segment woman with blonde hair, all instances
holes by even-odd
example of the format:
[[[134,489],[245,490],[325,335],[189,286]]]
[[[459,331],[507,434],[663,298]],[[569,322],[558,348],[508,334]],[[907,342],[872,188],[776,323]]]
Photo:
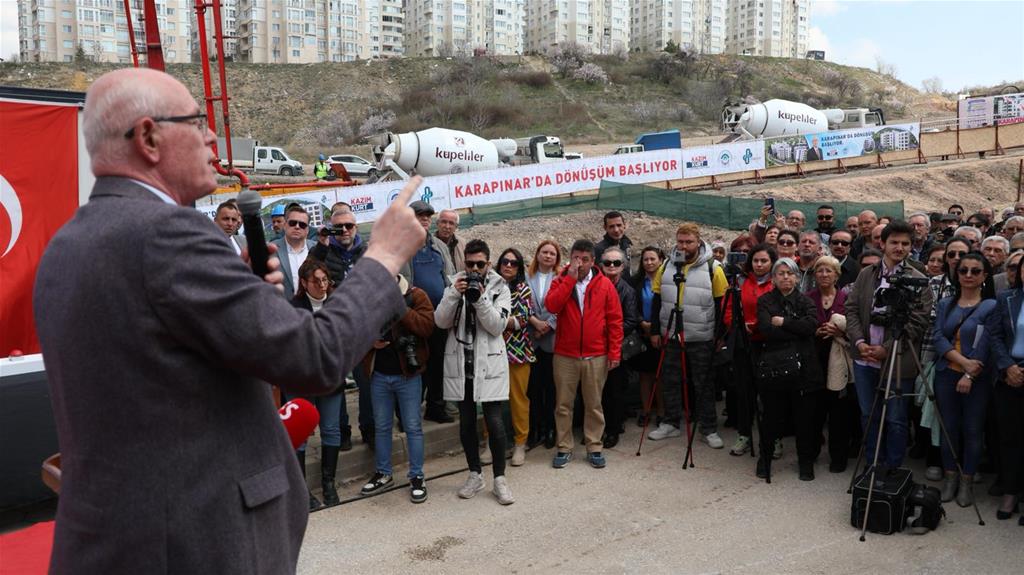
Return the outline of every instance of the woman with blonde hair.
[[[544,300],[561,262],[561,247],[553,240],[543,240],[538,246],[526,272],[526,280],[532,295],[532,314],[528,321],[535,362],[530,372],[528,389],[530,430],[526,447],[531,448],[543,443],[547,450],[555,446],[555,392],[552,368],[556,321],[555,315],[547,311]]]

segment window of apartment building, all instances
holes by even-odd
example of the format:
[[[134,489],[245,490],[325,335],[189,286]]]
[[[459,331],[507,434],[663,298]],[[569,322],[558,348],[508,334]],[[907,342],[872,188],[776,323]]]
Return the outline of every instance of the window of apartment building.
[[[288,36],[288,44],[290,48],[302,48],[302,38],[298,36]]]
[[[45,40],[39,40],[38,45],[38,49],[41,50],[46,50],[47,48],[47,41]]]
[[[277,23],[273,23],[272,26],[272,32],[279,32],[280,30],[280,24]]]
[[[301,51],[299,50],[292,50],[291,52],[291,56],[294,57],[300,57],[301,55]]]
[[[62,31],[65,33],[72,33],[72,26],[70,25],[62,25]]]
[[[63,47],[67,49],[70,49],[74,47],[74,44],[72,40],[64,40],[62,43]]]
[[[281,17],[281,12],[278,10],[273,10],[272,12],[273,18],[278,19]]]
[[[73,57],[70,55],[66,55],[63,58],[65,63],[66,62],[71,62],[73,61]]]
[[[273,38],[272,36],[272,46],[276,46],[280,45],[282,39],[278,36],[274,36]]]

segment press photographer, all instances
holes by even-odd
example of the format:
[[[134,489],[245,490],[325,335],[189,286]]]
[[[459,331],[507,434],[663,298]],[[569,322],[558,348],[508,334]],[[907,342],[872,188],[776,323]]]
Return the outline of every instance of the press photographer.
[[[449,330],[444,357],[444,400],[458,403],[460,419],[460,438],[470,472],[458,495],[466,500],[485,488],[478,444],[476,403],[481,403],[493,462],[494,485],[493,491],[500,504],[512,504],[514,499],[505,477],[506,438],[501,404],[509,398],[509,382],[507,353],[503,335],[511,309],[511,295],[506,281],[491,268],[489,246],[478,238],[467,243],[464,251],[465,269],[452,277],[436,310],[435,319],[437,327]]]
[[[363,367],[370,376],[370,389],[372,397],[375,445],[375,475],[361,488],[362,495],[370,495],[389,485],[393,481],[391,456],[393,416],[396,405],[407,440],[409,460],[410,499],[415,503],[422,503],[427,497],[423,471],[424,443],[419,405],[422,391],[421,376],[429,356],[429,350],[426,342],[433,330],[433,307],[424,291],[411,285],[403,276],[397,275],[397,281],[407,308],[400,321],[384,329],[363,362]]]
[[[917,370],[914,354],[920,349],[922,338],[928,326],[933,297],[924,275],[906,263],[911,251],[913,228],[904,221],[898,220],[891,223],[882,231],[883,257],[880,263],[864,266],[846,299],[847,333],[854,362],[854,377],[861,414],[862,426],[866,426],[866,461],[874,461],[881,408],[881,404],[871,412],[878,393],[884,393],[886,382],[883,377],[887,370],[896,335],[903,335],[899,351],[899,372],[894,374],[890,396],[887,401],[885,432],[878,459],[885,468],[894,469],[902,465],[908,438],[907,399],[902,395],[912,393]]]

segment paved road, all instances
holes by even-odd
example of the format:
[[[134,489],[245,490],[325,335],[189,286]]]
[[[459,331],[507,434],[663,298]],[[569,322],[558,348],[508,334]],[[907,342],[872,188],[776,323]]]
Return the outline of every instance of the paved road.
[[[622,445],[608,452],[608,468],[593,470],[582,460],[582,446],[567,469],[550,468],[551,451],[540,448],[529,453],[525,467],[509,468],[508,477],[518,502],[502,508],[488,490],[465,502],[454,493],[465,477],[463,473],[428,481],[429,501],[418,506],[409,502],[406,488],[312,514],[299,564],[299,573],[518,573],[542,572],[751,573],[1017,573],[1024,573],[1024,527],[994,518],[996,499],[979,496],[986,526],[978,526],[973,510],[947,504],[949,520],[929,535],[870,535],[863,544],[849,522],[848,474],[829,474],[826,463],[817,465],[817,480],[808,483],[797,480],[793,438],[786,438],[786,456],[774,466],[777,473],[770,486],[753,477],[753,460],[700,446],[695,449],[697,468],[681,470],[682,439],[646,443],[642,457],[634,456],[639,430],[631,423]],[[464,460],[459,454],[427,461],[426,470],[430,476],[461,468]],[[356,495],[358,484],[345,487],[342,497]],[[726,446],[735,438],[731,430],[725,430]],[[915,476],[923,477],[923,469],[915,468]],[[490,486],[489,466],[484,473]]]

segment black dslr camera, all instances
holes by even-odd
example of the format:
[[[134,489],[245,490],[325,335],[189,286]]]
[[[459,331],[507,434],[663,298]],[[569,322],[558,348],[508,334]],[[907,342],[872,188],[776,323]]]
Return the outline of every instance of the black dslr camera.
[[[479,272],[468,272],[466,278],[467,286],[464,295],[469,303],[474,303],[478,301],[481,296],[484,286],[484,278]]]
[[[418,370],[421,366],[416,356],[417,338],[413,334],[408,334],[399,337],[394,343],[397,349],[406,359],[408,367],[412,370]]]
[[[929,284],[928,278],[915,278],[906,271],[889,278],[889,286],[878,291],[875,296],[874,308],[884,308],[879,312],[873,313],[871,317],[871,324],[889,327],[896,326],[901,326],[906,323],[911,313],[913,305],[919,298],[923,290],[927,289]]]

